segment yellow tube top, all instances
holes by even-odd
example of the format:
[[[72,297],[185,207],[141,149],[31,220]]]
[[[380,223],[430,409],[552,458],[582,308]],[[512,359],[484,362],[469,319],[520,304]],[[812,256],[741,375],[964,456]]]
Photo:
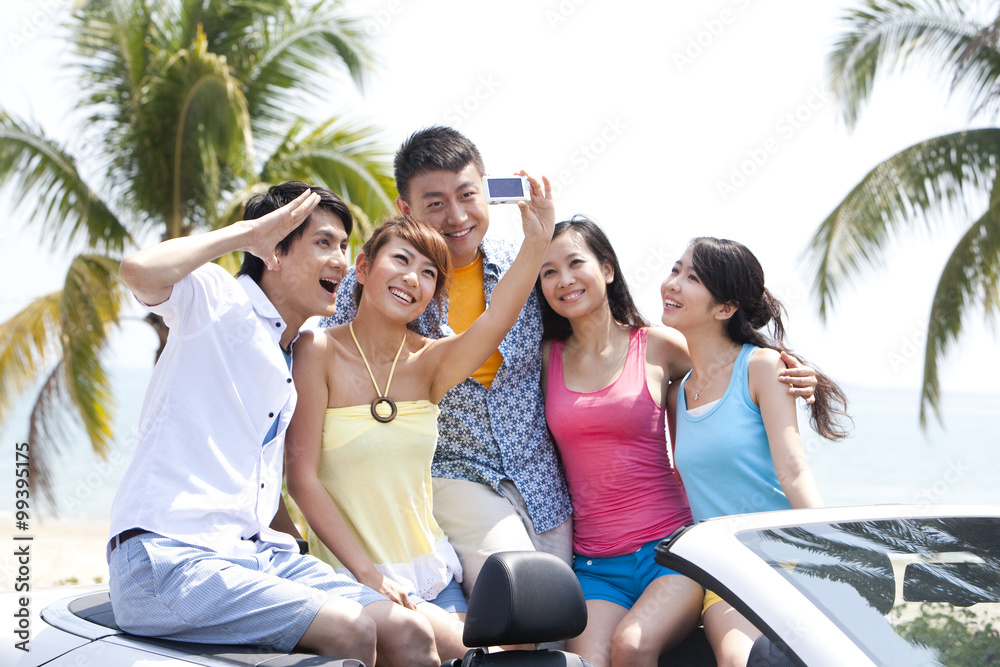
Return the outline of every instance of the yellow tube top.
[[[408,582],[421,597],[432,600],[453,578],[461,582],[461,568],[457,556],[432,514],[431,463],[436,444],[438,407],[428,400],[397,402],[397,417],[387,424],[373,420],[369,404],[327,409],[324,422],[319,478],[342,514],[351,532],[379,570],[403,584]],[[343,566],[311,530],[309,536],[310,553],[344,572]]]

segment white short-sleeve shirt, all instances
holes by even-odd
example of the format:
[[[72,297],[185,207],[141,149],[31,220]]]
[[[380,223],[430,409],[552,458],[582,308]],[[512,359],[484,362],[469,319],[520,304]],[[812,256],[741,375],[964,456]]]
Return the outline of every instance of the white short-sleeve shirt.
[[[284,436],[295,405],[296,395],[290,370],[278,343],[286,325],[257,284],[246,275],[234,280],[223,268],[208,263],[177,283],[167,301],[146,309],[162,316],[171,333],[152,375],[141,412],[135,454],[112,504],[110,537],[132,528],[141,528],[228,555],[248,554],[271,545],[290,550],[298,549],[292,537],[268,528],[278,506],[282,484]],[[277,417],[277,435],[265,444],[264,439]]]

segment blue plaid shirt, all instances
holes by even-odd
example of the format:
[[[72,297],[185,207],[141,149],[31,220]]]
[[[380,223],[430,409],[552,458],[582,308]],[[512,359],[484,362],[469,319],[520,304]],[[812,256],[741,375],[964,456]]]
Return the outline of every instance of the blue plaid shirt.
[[[432,476],[468,480],[490,486],[500,494],[499,485],[504,478],[512,480],[523,497],[536,531],[545,532],[562,524],[571,515],[571,502],[555,448],[545,421],[543,396],[540,387],[542,326],[538,292],[532,292],[517,321],[498,348],[504,359],[489,390],[478,381],[468,378],[451,389],[440,402],[439,437],[432,467]],[[484,267],[483,285],[487,305],[500,278],[513,262],[518,248],[511,242],[485,238],[480,248]],[[433,301],[419,319],[409,325],[419,334],[434,339],[455,334],[448,324],[447,302],[441,310]],[[355,277],[353,267],[339,286],[335,316],[321,320],[321,327],[348,323],[357,314],[353,296]]]

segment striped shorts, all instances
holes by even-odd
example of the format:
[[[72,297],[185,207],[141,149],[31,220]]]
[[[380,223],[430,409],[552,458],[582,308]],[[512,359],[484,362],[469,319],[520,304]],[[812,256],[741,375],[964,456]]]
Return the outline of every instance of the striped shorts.
[[[223,556],[207,548],[192,545],[153,533],[145,533],[123,542],[110,553],[110,596],[116,621],[121,628],[133,634],[202,643],[263,645],[285,652],[293,650],[329,596],[339,596],[363,606],[388,599],[348,577],[337,574],[331,567],[315,558],[290,551],[267,549],[249,555]]]

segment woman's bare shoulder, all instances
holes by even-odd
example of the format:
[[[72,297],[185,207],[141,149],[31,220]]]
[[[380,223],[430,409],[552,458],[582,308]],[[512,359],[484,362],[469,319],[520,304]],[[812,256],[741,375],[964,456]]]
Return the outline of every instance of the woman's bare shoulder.
[[[350,341],[346,325],[325,328],[304,329],[299,335],[293,347],[295,354],[298,358],[306,357],[314,359],[324,357],[331,354],[343,346],[343,337],[345,333]]]
[[[786,386],[778,382],[778,372],[786,367],[780,356],[780,352],[769,348],[759,348],[752,353],[748,365],[748,372],[751,383],[755,384],[763,382],[764,384],[757,386],[770,386],[772,382],[784,388]]]
[[[687,345],[684,336],[679,332],[671,327],[661,326],[650,326],[647,330],[647,345],[657,347],[664,350],[675,349],[683,349],[687,354]]]
[[[686,340],[682,334],[676,330],[666,326],[654,326],[648,328],[647,341],[647,362],[676,367],[685,373],[690,365],[689,353]]]
[[[780,352],[769,348],[759,348],[753,352],[749,362],[750,368],[769,369],[785,368],[784,362],[780,360]]]

